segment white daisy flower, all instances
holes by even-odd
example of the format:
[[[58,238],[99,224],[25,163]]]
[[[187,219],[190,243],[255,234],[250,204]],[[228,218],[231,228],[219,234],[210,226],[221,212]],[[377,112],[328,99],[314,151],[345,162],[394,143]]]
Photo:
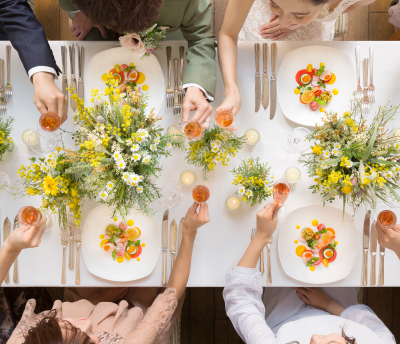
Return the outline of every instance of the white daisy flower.
[[[144,177],[140,175],[139,178],[140,181],[143,181]]]
[[[327,164],[323,164],[320,166],[324,169],[326,169],[330,167],[331,166]]]
[[[214,141],[218,146],[222,146],[220,145],[222,144],[220,140],[214,140]]]
[[[140,138],[141,137],[142,139],[146,139],[149,135],[147,130],[145,129],[139,129],[137,132]]]
[[[341,147],[340,143],[335,143],[333,146],[334,149],[339,150]]]
[[[119,169],[124,169],[126,166],[125,162],[121,159],[122,160],[120,160],[116,162],[118,170]]]
[[[390,171],[384,171],[383,174],[384,178],[387,179],[391,178],[393,175],[394,174]]]
[[[216,140],[212,140],[210,144],[211,146],[211,148],[217,147],[218,146],[215,141]]]
[[[123,174],[122,179],[126,182],[130,181],[129,180],[129,173],[127,172],[123,172]]]
[[[141,159],[141,155],[138,153],[134,153],[131,158],[134,162],[135,160],[135,162],[140,160]]]
[[[391,169],[393,173],[397,173],[400,172],[400,167],[398,166],[393,166],[395,167],[391,167],[393,168]]]
[[[317,158],[318,162],[322,162],[324,160],[323,156],[318,156],[318,160]]]
[[[242,195],[246,192],[246,190],[244,186],[242,185],[240,185],[238,191],[239,194]]]
[[[100,196],[100,198],[104,200],[107,199],[108,195],[109,194],[105,191],[101,192],[99,196]]]
[[[114,160],[118,161],[118,160],[122,159],[122,156],[120,152],[119,151],[115,151],[113,154],[113,156]]]
[[[400,148],[400,144],[398,143],[397,143],[393,146],[397,149],[399,149]]]
[[[155,151],[157,149],[157,145],[153,144],[151,145],[150,146],[150,150]]]
[[[250,198],[251,196],[252,198],[253,192],[251,190],[247,190],[245,193],[246,196]]]
[[[141,137],[139,135],[137,138],[136,136],[136,141],[140,143],[141,143],[145,140]]]
[[[160,140],[158,138],[154,140],[154,144],[158,145],[160,142]]]
[[[151,160],[151,156],[149,155],[147,155],[143,157],[142,160],[143,163],[148,164]]]
[[[143,191],[143,187],[139,186],[138,186],[136,190],[137,190],[138,193],[142,193]]]
[[[346,162],[346,167],[349,168],[353,166],[353,162],[349,160]]]
[[[214,147],[210,150],[214,153],[215,153],[219,151],[219,146],[216,146]]]
[[[131,148],[130,148],[132,152],[135,152],[139,150],[140,148],[141,147],[137,144],[133,144]]]
[[[330,156],[330,152],[328,150],[324,150],[322,153],[323,157],[326,159],[328,159]]]
[[[340,154],[340,150],[336,148],[334,148],[331,153],[333,154],[331,155],[339,156]]]
[[[114,183],[111,181],[109,181],[106,186],[108,190],[110,190],[114,187]]]
[[[264,190],[266,190],[264,191],[268,193],[270,191],[268,187],[269,186],[265,186]]]
[[[139,176],[135,174],[131,174],[130,179],[133,184],[136,185],[138,184],[140,180]]]
[[[167,148],[170,149],[172,148],[172,144],[171,143],[167,143]]]

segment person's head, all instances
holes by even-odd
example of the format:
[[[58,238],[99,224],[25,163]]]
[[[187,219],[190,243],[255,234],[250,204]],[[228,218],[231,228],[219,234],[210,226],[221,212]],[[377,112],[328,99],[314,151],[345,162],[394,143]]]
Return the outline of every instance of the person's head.
[[[270,0],[270,6],[272,13],[279,15],[279,24],[284,27],[294,30],[300,26],[305,25],[316,19],[324,5],[331,0]]]
[[[56,310],[52,310],[49,314],[40,321],[35,327],[31,328],[25,336],[23,344],[99,344],[99,340],[92,332],[92,324],[90,320],[84,319],[72,319],[68,318],[64,319],[60,319],[56,318]]]
[[[73,4],[79,8],[92,22],[95,25],[100,25],[108,27],[119,33],[137,33],[145,30],[152,26],[153,22],[159,17],[159,9],[163,1],[164,0],[79,0],[72,0]]]
[[[348,337],[345,333],[343,328],[342,327],[341,334],[341,335],[338,334],[320,335],[315,334],[311,337],[310,344],[356,344],[356,342],[355,338]],[[291,341],[293,342],[287,343],[288,344],[301,344],[297,341]]]

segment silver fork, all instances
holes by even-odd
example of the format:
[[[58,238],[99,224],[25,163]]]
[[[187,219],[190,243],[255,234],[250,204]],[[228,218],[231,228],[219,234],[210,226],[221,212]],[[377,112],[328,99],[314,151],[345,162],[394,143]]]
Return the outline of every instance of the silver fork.
[[[363,97],[362,94],[363,91],[361,85],[361,79],[360,81],[361,75],[360,54],[360,46],[355,47],[356,65],[357,83],[357,92],[356,97],[358,101],[362,101]]]
[[[76,285],[80,285],[80,256],[81,236],[82,230],[79,225],[77,228],[75,225],[75,234],[76,254],[76,270],[75,283]]]
[[[10,83],[10,73],[11,53],[11,45],[7,45],[6,48],[6,53],[7,73],[7,81],[5,89],[5,101],[8,103],[11,99],[13,92],[12,86]]]
[[[369,83],[368,90],[369,102],[373,104],[374,102],[375,104],[375,88],[373,84],[373,65],[374,51],[374,47],[371,45],[369,48]]]
[[[272,243],[273,243],[273,236],[271,236],[267,243],[268,258],[267,269],[267,285],[272,285],[272,281],[271,266],[271,255],[270,255]]]
[[[67,217],[69,230],[69,261],[68,266],[71,271],[73,268],[73,248],[74,230],[75,226],[74,222],[73,213],[68,213]]]
[[[166,106],[169,107],[173,107],[174,103],[174,91],[171,85],[171,47],[169,46],[168,45],[166,49],[167,57],[167,66],[168,82],[168,86],[166,90]]]
[[[368,60],[366,57],[363,61],[363,86],[364,86],[363,90],[362,109],[362,113],[365,114],[369,114],[369,106],[368,87]]]
[[[182,105],[185,94],[184,90],[183,89],[183,80],[184,62],[184,46],[180,46],[179,50],[180,54],[180,84],[178,88],[179,94],[178,93],[179,98],[178,99],[180,104]]]
[[[178,81],[178,60],[176,59],[175,58],[173,62],[174,72],[174,97],[173,114],[176,115],[181,113],[181,106],[179,100]]]
[[[68,231],[64,230],[61,233],[61,242],[63,250],[62,269],[62,273],[61,282],[62,284],[66,284],[66,275],[65,262],[66,252],[66,248],[68,244]]]
[[[6,115],[7,113],[7,103],[5,100],[4,80],[4,60],[0,59],[0,115]]]
[[[264,260],[264,250],[262,250],[260,256],[260,270],[261,274],[265,273]],[[251,238],[252,240],[255,234],[256,230],[254,227],[252,230]]]

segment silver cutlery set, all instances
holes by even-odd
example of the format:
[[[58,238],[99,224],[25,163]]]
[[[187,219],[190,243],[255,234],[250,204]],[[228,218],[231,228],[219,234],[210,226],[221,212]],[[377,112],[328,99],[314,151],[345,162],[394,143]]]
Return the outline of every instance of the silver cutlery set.
[[[277,51],[276,43],[271,43],[271,73],[270,86],[269,84],[267,71],[268,57],[268,44],[264,42],[262,46],[263,56],[263,63],[262,86],[262,92],[261,89],[260,58],[260,44],[256,42],[255,47],[255,63],[256,67],[255,80],[255,112],[259,111],[260,106],[261,102],[265,111],[268,108],[269,100],[271,101],[270,108],[270,117],[271,121],[274,118],[276,110],[276,49]]]
[[[8,238],[11,233],[11,223],[7,216],[6,218],[3,225],[3,242]],[[18,274],[18,258],[16,258],[14,262],[13,279],[14,283],[18,283],[19,279]],[[13,231],[19,228],[19,223],[16,215],[14,220],[13,227]],[[7,273],[4,280],[5,284],[10,282],[9,272],[7,272]]]
[[[378,235],[375,220],[371,225],[371,211],[369,210],[366,214],[364,219],[363,250],[363,274],[362,281],[363,285],[368,285],[368,258],[369,252],[371,255],[371,274],[370,285],[376,285],[376,276],[377,266],[376,262],[378,241]],[[385,248],[379,245],[380,260],[379,271],[379,277],[378,281],[379,285],[384,285],[384,266]]]
[[[271,257],[270,252],[271,254],[271,248],[273,241],[273,237],[272,235],[266,245],[267,249],[268,256],[267,265],[267,284],[268,286],[272,285],[271,263]],[[261,252],[260,257],[260,273],[263,274],[265,273],[264,251],[264,248]],[[252,229],[251,240],[254,237],[256,230],[255,228]]]
[[[4,76],[5,78],[4,69],[4,60],[0,58],[0,116],[7,115],[7,103],[9,103],[11,99],[13,94],[13,90],[12,86],[10,82],[11,58],[11,45],[6,45],[6,62],[7,80],[5,85]]]
[[[168,224],[169,210],[166,210],[163,217],[162,226],[162,251],[163,255],[162,264],[162,285],[165,286],[167,285],[167,265],[168,243],[168,237],[169,239],[171,259],[171,272],[173,268],[177,250],[177,238],[178,240],[178,249],[182,241],[182,234],[184,218],[181,219],[179,226],[179,235],[178,232],[178,227],[176,221],[173,219],[171,223],[169,233],[168,232]]]
[[[182,111],[182,105],[185,94],[183,87],[184,58],[184,47],[180,45],[179,51],[180,59],[173,59],[174,83],[174,87],[172,87],[171,82],[171,54],[172,50],[171,46],[167,46],[166,50],[167,58],[167,65],[168,85],[166,91],[166,108],[173,108],[173,115],[180,114]],[[178,67],[178,62],[179,64],[179,70]]]
[[[370,110],[370,105],[375,103],[375,88],[373,82],[373,73],[374,51],[374,47],[372,46],[369,47],[369,58],[364,58],[362,62],[363,78],[363,86],[361,86],[361,72],[360,49],[360,45],[355,48],[356,65],[357,83],[357,87],[356,98],[361,104],[361,109],[363,114],[369,114]]]
[[[62,93],[66,96],[67,100],[65,107],[65,113],[67,113],[68,107],[69,92],[67,88],[68,87],[67,74],[67,59],[68,51],[69,49],[70,65],[70,69],[71,73],[70,82],[71,87],[74,89],[80,99],[84,98],[83,72],[84,52],[84,47],[75,43],[70,46],[68,50],[66,46],[61,46],[62,66]],[[77,109],[77,105],[75,100],[71,98],[70,103],[71,109],[75,112]],[[78,75],[76,75],[76,53],[78,56]]]

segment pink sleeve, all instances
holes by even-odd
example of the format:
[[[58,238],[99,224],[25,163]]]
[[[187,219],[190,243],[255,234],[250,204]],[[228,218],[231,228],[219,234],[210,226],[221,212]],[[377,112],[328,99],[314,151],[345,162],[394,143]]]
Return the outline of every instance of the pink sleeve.
[[[157,296],[151,307],[149,307],[143,319],[135,330],[127,334],[122,341],[122,344],[134,343],[137,344],[148,344],[157,343],[159,338],[161,338],[169,329],[171,325],[171,318],[176,308],[178,303],[176,295],[176,288],[168,288],[161,294]]]

